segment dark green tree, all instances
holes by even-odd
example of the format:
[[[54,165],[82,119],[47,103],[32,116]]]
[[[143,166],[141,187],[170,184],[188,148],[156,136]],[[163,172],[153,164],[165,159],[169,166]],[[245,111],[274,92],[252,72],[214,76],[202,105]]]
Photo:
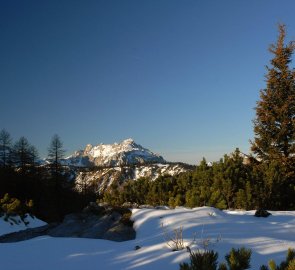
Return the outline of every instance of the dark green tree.
[[[294,40],[285,45],[285,38],[286,34],[285,25],[279,25],[279,34],[277,43],[270,46],[269,51],[274,55],[270,62],[271,66],[267,68],[266,82],[267,82],[266,88],[260,91],[260,99],[257,103],[256,112],[256,117],[254,120],[254,129],[255,137],[252,143],[252,151],[263,161],[269,162],[274,160],[280,163],[288,171],[285,173],[294,174],[295,154],[295,72],[290,66],[295,46]]]
[[[31,162],[32,165],[35,166],[37,162],[38,157],[39,159],[39,154],[37,148],[35,146],[31,145],[29,149]]]
[[[15,144],[13,148],[13,160],[16,166],[20,167],[22,170],[23,171],[25,170],[26,166],[32,165],[36,155],[37,155],[37,151],[36,148],[31,145],[30,144],[26,138],[22,136]]]
[[[0,132],[0,165],[2,165],[5,167],[7,164],[8,158],[10,157],[11,143],[12,142],[10,134],[4,129],[3,128]]]
[[[57,178],[62,169],[61,162],[61,160],[64,156],[65,150],[64,150],[62,141],[61,141],[59,136],[56,133],[52,138],[50,144],[48,148],[48,158],[51,164],[51,166],[54,176]]]
[[[62,141],[61,141],[59,136],[55,134],[52,138],[50,144],[48,148],[48,158],[50,162],[51,176],[53,181],[54,187],[53,186],[54,192],[54,198],[51,198],[54,202],[56,209],[58,217],[58,218],[62,219],[63,214],[62,207],[63,209],[62,200],[63,186],[66,181],[66,177],[64,173],[64,168],[61,163],[61,160],[64,156],[65,150],[64,150]]]

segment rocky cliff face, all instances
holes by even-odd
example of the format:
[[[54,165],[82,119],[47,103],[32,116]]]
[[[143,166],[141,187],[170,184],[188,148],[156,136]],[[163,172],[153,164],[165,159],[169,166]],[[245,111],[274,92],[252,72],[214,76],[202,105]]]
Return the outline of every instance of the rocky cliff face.
[[[111,167],[129,165],[147,164],[156,163],[166,163],[162,156],[156,154],[138,144],[135,143],[133,139],[126,139],[120,143],[108,144],[102,144],[94,146],[90,144],[87,145],[84,150],[77,151],[72,155],[63,160],[63,164],[67,165],[81,167],[99,166],[104,167]]]
[[[121,184],[128,180],[136,180],[142,177],[146,177],[152,180],[154,180],[161,175],[176,175],[191,169],[187,166],[183,164],[146,164],[148,165],[126,166],[117,167],[103,168],[97,169],[90,171],[79,172],[76,176],[76,186],[77,190],[81,191],[86,188],[91,189],[95,192],[101,192],[105,190],[110,187],[112,183]]]

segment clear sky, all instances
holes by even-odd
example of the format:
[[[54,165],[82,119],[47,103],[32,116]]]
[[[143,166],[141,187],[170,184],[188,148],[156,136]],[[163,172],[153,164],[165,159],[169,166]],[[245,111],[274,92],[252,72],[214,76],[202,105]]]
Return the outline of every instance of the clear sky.
[[[0,0],[0,129],[5,128],[15,140],[24,135],[37,148],[42,157],[46,156],[50,139],[55,133],[59,134],[68,153],[84,148],[86,144],[113,143],[130,137],[140,144],[172,161],[180,161],[196,164],[203,156],[210,160],[216,160],[238,147],[244,152],[249,153],[249,139],[253,138],[252,121],[255,115],[254,107],[259,97],[259,90],[265,86],[265,67],[271,57],[267,47],[276,40],[278,22],[285,23],[287,27],[287,38],[295,40],[295,0],[278,1],[270,0],[249,1],[241,0],[140,0],[94,1],[58,0]]]

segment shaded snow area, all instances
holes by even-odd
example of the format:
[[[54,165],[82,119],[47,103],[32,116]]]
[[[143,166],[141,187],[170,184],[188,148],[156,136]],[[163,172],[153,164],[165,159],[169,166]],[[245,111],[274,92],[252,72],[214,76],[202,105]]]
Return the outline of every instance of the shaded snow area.
[[[0,217],[0,235],[6,234],[19,231],[24,230],[28,228],[33,228],[42,226],[48,224],[36,218],[29,215],[25,215],[27,216],[22,220],[19,216],[11,216],[7,218],[5,218],[5,216]]]
[[[163,229],[168,232],[179,227],[183,227],[184,243],[191,243],[194,233],[196,237],[196,242],[190,246],[192,250],[203,247],[204,242],[209,243],[208,248],[213,249],[219,253],[219,261],[224,261],[224,255],[233,247],[237,248],[243,246],[252,249],[251,269],[257,269],[262,264],[266,264],[268,260],[273,259],[278,262],[283,261],[288,247],[295,248],[295,211],[284,212],[280,211],[272,212],[272,216],[265,218],[256,218],[253,211],[222,211],[208,207],[191,209],[179,208],[172,210],[142,209],[133,209],[134,226],[137,232],[137,236],[135,240],[120,243],[104,240],[42,237],[22,242],[6,244],[0,244],[0,260],[2,269],[16,269],[44,270],[61,269],[65,270],[110,269],[155,269],[168,270],[179,269],[179,263],[189,259],[189,254],[184,250],[173,252],[168,248],[163,239]],[[137,245],[140,249],[134,250]]]

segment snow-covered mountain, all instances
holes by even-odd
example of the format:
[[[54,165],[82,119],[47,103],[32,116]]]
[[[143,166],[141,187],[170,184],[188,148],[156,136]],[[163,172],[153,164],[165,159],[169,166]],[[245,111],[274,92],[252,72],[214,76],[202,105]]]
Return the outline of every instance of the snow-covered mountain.
[[[110,167],[129,165],[147,164],[156,163],[166,163],[163,157],[154,153],[138,144],[135,143],[133,139],[125,139],[121,143],[107,144],[102,144],[94,146],[90,144],[87,145],[84,150],[77,151],[72,155],[64,159],[63,162],[65,165],[81,167],[99,166]]]
[[[95,192],[100,192],[109,188],[112,183],[120,185],[129,180],[136,180],[142,177],[145,177],[154,180],[161,175],[169,175],[173,176],[187,171],[192,169],[192,166],[181,163],[168,163],[163,157],[136,143],[135,143],[133,139],[126,139],[119,143],[109,144],[101,144],[94,146],[87,144],[84,150],[79,150],[65,159],[61,160],[62,164],[68,167],[71,177],[75,182],[76,189],[80,191],[86,187]]]

